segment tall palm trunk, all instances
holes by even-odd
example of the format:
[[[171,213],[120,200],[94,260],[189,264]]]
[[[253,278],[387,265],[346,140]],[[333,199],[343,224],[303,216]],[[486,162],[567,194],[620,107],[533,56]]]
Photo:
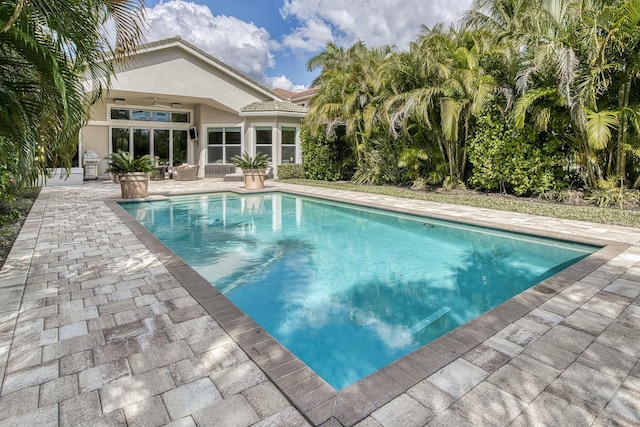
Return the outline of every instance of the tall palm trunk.
[[[631,82],[628,80],[622,84],[619,90],[619,107],[622,112],[618,134],[617,149],[617,159],[616,163],[617,167],[617,173],[621,181],[621,188],[626,180],[626,146],[628,142],[628,133],[629,119],[628,114],[624,109],[629,106],[629,100],[631,89]]]

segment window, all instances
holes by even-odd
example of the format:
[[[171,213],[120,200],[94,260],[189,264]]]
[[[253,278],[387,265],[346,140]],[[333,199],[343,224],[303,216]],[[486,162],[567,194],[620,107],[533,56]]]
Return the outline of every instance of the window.
[[[231,159],[233,156],[241,154],[241,127],[212,127],[207,129],[208,159],[208,163],[231,163]]]
[[[169,122],[170,120],[170,114],[171,113],[167,112],[153,111],[155,112],[152,112],[153,121],[160,122]]]
[[[129,120],[130,118],[130,110],[124,109],[111,109],[111,119],[114,120]]]
[[[131,119],[137,121],[150,121],[151,119],[151,113],[150,111],[142,110],[132,110],[132,114]]]
[[[272,160],[272,127],[256,127],[256,153],[261,152],[267,155]]]
[[[184,113],[172,112],[171,115],[171,122],[180,123],[189,123],[189,113]]]
[[[281,163],[295,163],[296,159],[296,139],[297,127],[287,127],[283,126],[281,129],[282,138],[281,153]]]
[[[110,116],[111,120],[124,120],[147,121],[162,122],[185,123],[189,123],[190,118],[190,114],[186,112],[158,111],[136,109],[130,110],[132,109],[110,108]]]

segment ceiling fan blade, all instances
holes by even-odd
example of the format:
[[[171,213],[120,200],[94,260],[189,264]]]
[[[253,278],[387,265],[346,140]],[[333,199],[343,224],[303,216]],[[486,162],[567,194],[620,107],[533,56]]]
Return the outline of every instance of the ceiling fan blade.
[[[156,98],[153,98],[153,100],[151,104],[150,103],[150,107],[159,108],[171,109],[171,106],[158,103]]]

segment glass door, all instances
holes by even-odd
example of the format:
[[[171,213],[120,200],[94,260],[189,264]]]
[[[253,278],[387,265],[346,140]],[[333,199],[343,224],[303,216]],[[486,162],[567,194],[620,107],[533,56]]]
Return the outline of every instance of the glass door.
[[[130,138],[130,132],[129,128],[112,128],[111,134],[112,144],[112,152],[115,153],[121,151],[129,152],[130,150],[129,142]]]
[[[144,155],[150,155],[158,158],[156,160],[159,164],[169,166],[177,166],[188,162],[188,130],[184,129],[140,128],[121,128],[113,127],[111,130],[111,152],[116,152],[120,150],[132,153],[136,159]]]
[[[160,165],[168,165],[170,160],[170,151],[169,147],[170,135],[170,129],[153,129],[153,153]]]
[[[189,161],[187,159],[188,135],[188,130],[178,130],[174,129],[173,132],[172,157],[172,166],[178,166]]]
[[[133,128],[133,154],[134,158],[138,158],[147,155],[151,154],[150,139],[150,129],[146,128]]]

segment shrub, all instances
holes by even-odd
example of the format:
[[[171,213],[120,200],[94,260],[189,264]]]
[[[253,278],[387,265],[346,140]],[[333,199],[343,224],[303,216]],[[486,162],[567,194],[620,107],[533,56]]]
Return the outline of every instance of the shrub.
[[[342,142],[340,137],[335,133],[328,136],[323,132],[318,135],[313,135],[307,127],[303,125],[301,131],[301,142],[303,154],[303,162],[306,178],[317,180],[334,181],[351,178],[352,171],[353,157],[347,145]]]
[[[11,202],[15,201],[16,194],[18,190],[18,186],[7,164],[0,164],[0,203],[5,202]]]
[[[516,129],[503,117],[495,110],[490,110],[477,119],[477,130],[468,143],[469,158],[472,165],[472,173],[469,179],[469,184],[478,189],[511,193],[519,196],[543,193],[553,188],[556,183],[555,169],[559,169],[560,158],[552,151],[551,143],[546,146],[543,141],[540,148],[536,143],[538,138],[533,132],[527,133],[527,129],[521,130]]]
[[[278,172],[277,174],[279,179],[305,179],[305,173],[304,168],[302,164],[282,164],[278,166]]]
[[[585,199],[584,193],[581,191],[570,189],[553,189],[539,194],[538,196],[540,199],[553,201],[571,205],[584,205],[588,203]]]
[[[637,190],[630,190],[620,186],[619,177],[609,177],[598,182],[598,187],[589,191],[586,197],[587,201],[600,207],[612,208],[616,207],[620,209],[637,209],[640,202],[640,192]]]

